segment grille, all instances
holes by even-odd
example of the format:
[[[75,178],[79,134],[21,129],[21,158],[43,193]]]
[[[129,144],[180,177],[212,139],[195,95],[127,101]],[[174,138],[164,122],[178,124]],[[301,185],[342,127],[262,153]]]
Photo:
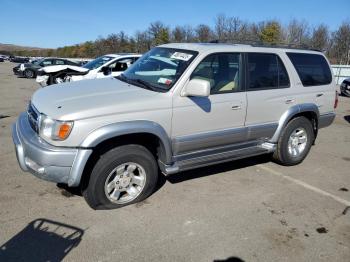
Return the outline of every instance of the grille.
[[[32,129],[37,133],[38,133],[39,129],[39,118],[40,114],[34,106],[30,103],[28,107],[27,116],[28,114],[28,120]]]

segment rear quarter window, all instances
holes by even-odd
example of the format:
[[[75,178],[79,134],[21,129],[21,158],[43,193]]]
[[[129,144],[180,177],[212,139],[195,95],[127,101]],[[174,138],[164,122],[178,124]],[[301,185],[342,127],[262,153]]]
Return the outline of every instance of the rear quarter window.
[[[321,55],[313,54],[297,53],[293,53],[287,52],[288,56],[295,68],[304,87],[305,86],[311,86],[326,85],[332,83],[332,74],[328,64],[325,58]]]

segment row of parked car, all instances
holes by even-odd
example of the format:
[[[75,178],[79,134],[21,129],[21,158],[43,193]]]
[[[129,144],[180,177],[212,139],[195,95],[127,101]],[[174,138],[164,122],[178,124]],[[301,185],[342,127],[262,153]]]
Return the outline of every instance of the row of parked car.
[[[26,63],[30,61],[30,58],[26,57],[15,56],[9,55],[11,56],[5,55],[1,55],[0,53],[0,62],[8,61],[16,63]]]
[[[45,58],[26,63],[19,64],[13,68],[13,71],[16,75],[28,78],[36,78],[36,81],[42,86],[86,79],[90,79],[110,77],[114,77],[119,75],[138,59],[142,55],[131,53],[119,53],[117,54],[110,54],[99,57],[87,63],[83,64],[66,59],[58,58]]]

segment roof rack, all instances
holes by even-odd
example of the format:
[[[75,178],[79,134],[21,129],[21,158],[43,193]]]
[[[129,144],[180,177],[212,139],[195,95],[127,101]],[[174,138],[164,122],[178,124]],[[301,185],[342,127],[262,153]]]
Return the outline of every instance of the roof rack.
[[[244,44],[249,45],[255,47],[279,48],[294,49],[302,50],[306,50],[322,52],[323,51],[309,46],[305,44],[299,44],[291,43],[279,42],[271,44],[267,43],[257,40],[251,40],[247,39],[243,40],[239,39],[214,39],[216,40],[212,40],[208,43],[212,43],[221,44],[219,43],[226,44]]]

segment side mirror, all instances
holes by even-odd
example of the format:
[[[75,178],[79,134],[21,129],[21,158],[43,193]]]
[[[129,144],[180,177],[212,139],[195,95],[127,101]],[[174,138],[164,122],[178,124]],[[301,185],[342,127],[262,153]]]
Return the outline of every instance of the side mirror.
[[[110,74],[111,74],[111,68],[107,66],[101,68],[102,73],[106,76]]]
[[[208,97],[210,94],[210,82],[206,80],[198,79],[193,79],[189,81],[182,91],[182,96],[187,96],[204,97]]]

